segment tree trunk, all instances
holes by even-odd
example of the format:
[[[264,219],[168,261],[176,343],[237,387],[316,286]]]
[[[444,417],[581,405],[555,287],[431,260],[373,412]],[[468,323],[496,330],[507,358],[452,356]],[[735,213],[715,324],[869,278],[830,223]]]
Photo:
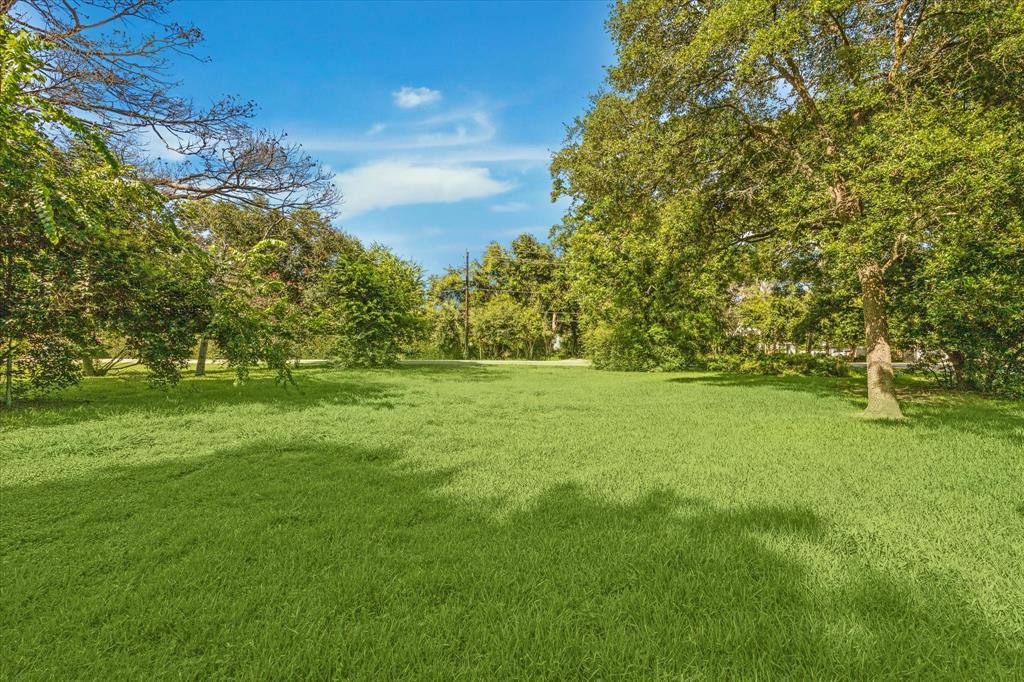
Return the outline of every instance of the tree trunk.
[[[14,291],[13,276],[13,250],[11,242],[11,233],[7,232],[5,243],[4,296],[2,311],[6,320],[9,314],[13,319],[13,295]],[[4,405],[8,408],[12,408],[13,394],[13,358],[14,336],[8,336],[7,343],[7,351],[5,365]],[[14,324],[8,334],[13,334]]]
[[[953,350],[946,352],[951,369],[952,379],[952,384],[958,388],[965,388],[965,367],[966,361],[964,352]]]
[[[5,377],[4,404],[6,408],[12,408],[13,386],[13,338],[8,341],[8,348],[5,366]]]
[[[886,311],[886,297],[883,268],[876,263],[871,263],[860,269],[858,274],[862,289],[867,347],[867,371],[868,405],[864,413],[864,417],[876,419],[899,419],[903,417],[894,389],[894,377],[888,333]]]
[[[98,375],[91,355],[83,354],[81,358],[83,373],[84,376],[90,377],[94,377]]]
[[[195,374],[197,377],[205,375],[205,370],[208,342],[208,338],[204,335],[200,337]]]

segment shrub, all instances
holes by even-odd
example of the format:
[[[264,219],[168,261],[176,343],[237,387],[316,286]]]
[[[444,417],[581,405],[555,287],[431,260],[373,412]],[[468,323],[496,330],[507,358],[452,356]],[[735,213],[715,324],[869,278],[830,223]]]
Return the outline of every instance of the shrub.
[[[712,356],[706,360],[705,365],[709,370],[743,374],[822,376],[841,377],[850,376],[850,369],[846,359],[827,356],[816,356],[804,353],[795,354],[751,354],[747,355],[727,354]]]
[[[682,368],[686,363],[686,358],[665,328],[659,325],[653,325],[646,327],[630,324],[613,325],[605,322],[601,322],[585,331],[583,341],[588,355],[596,368],[623,371],[643,371],[674,370]]]

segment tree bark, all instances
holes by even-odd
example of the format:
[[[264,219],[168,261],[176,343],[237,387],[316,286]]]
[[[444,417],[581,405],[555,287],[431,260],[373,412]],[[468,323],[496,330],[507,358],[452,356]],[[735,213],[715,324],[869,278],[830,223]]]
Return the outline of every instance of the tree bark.
[[[903,415],[896,397],[894,387],[894,377],[888,333],[886,310],[886,294],[884,280],[884,270],[878,263],[870,263],[858,271],[862,291],[867,347],[867,372],[868,406],[864,413],[864,417],[876,419],[901,419]]]
[[[13,295],[14,291],[13,274],[13,248],[11,242],[11,233],[7,231],[5,242],[4,295],[2,311],[6,320],[10,315],[13,320]],[[13,331],[8,331],[7,346],[7,352],[5,361],[4,382],[4,406],[11,409],[13,400],[13,350],[14,344]],[[13,323],[11,329],[14,330]]]
[[[204,334],[200,339],[198,350],[195,374],[197,377],[205,375],[205,368],[208,344],[208,339]]]
[[[92,356],[84,353],[81,358],[83,373],[84,376],[91,377],[97,376],[97,372],[95,366]]]
[[[964,388],[965,369],[965,354],[959,350],[947,351],[947,356],[951,367],[952,381],[953,385],[958,388]]]
[[[13,388],[13,339],[9,339],[7,354],[5,365],[5,377],[4,404],[6,408],[12,408]]]

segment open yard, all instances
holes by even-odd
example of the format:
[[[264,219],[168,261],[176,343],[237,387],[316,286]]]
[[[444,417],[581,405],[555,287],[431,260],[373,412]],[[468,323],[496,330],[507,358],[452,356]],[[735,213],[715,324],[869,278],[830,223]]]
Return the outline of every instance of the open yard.
[[[574,367],[431,366],[360,372],[308,367],[296,373],[298,388],[279,389],[266,374],[239,388],[225,369],[166,393],[148,389],[142,376],[92,379],[56,398],[1,416],[2,677],[9,679],[244,678],[773,678],[887,677],[1021,679],[1024,663],[1024,410],[1021,405],[904,387],[906,424],[859,421],[862,380],[733,377],[707,374],[616,374]]]

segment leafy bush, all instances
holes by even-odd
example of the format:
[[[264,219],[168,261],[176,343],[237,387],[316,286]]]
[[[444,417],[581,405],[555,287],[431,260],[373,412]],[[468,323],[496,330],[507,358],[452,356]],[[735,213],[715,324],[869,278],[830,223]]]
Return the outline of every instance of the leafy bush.
[[[393,365],[404,351],[413,346],[425,331],[423,291],[420,267],[402,260],[382,247],[375,246],[347,259],[340,259],[321,278],[315,286],[312,296],[316,311],[316,331],[332,340],[328,355],[343,365],[351,367],[375,367]]]
[[[73,385],[80,379],[81,372],[74,360],[77,348],[74,343],[65,338],[57,336],[48,336],[39,334],[31,336],[9,351],[15,353],[14,362],[13,383],[11,389],[14,395],[20,397],[38,396]]]
[[[512,297],[505,294],[499,294],[473,312],[471,322],[471,332],[474,346],[481,357],[494,358],[535,358],[544,354],[547,333],[542,316],[531,308],[516,301]]]
[[[1019,352],[1015,355],[998,355],[991,353],[981,353],[977,356],[970,356],[961,351],[932,351],[922,355],[915,365],[916,369],[932,375],[943,386],[954,389],[974,391],[1011,398],[1024,398],[1024,353]]]
[[[427,325],[428,331],[417,348],[417,353],[422,357],[449,359],[463,358],[465,353],[464,344],[464,323],[463,312],[450,302],[444,302],[434,308],[428,309],[427,314]]]
[[[629,324],[614,325],[602,322],[584,330],[584,346],[595,367],[601,369],[624,371],[661,371],[681,369],[686,363],[686,358],[667,330],[658,324],[645,327]]]
[[[726,354],[714,356],[707,359],[705,365],[710,370],[742,374],[787,375],[846,377],[850,375],[850,367],[844,358],[797,353],[799,354],[754,354],[746,355]]]
[[[920,346],[935,350],[923,359],[922,366],[936,372],[942,382],[952,387],[1014,397],[1024,397],[1024,296],[1021,291],[1024,280],[1024,218],[989,221],[961,238],[937,240],[916,275],[916,285],[911,294],[921,309]]]

